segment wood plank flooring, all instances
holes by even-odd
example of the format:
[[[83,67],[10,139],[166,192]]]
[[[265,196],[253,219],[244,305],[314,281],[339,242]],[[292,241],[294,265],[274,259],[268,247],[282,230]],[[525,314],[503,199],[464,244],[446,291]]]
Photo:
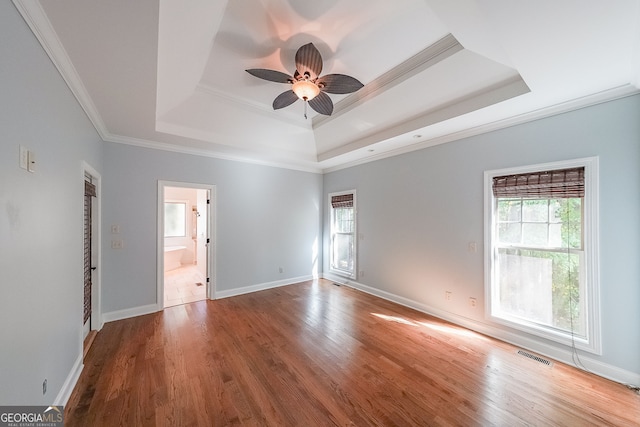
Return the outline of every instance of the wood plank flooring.
[[[515,347],[364,293],[320,280],[214,301],[204,301],[173,307],[158,313],[106,324],[95,340],[85,360],[85,368],[65,409],[66,426],[403,426],[640,426],[640,396],[626,387],[557,362],[550,367],[517,354]]]

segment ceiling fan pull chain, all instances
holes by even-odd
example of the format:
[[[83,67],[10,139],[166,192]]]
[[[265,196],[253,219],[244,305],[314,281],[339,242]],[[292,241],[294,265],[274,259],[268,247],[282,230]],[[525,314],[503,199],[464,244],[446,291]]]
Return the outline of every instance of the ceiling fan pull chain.
[[[307,118],[307,105],[308,103],[305,99],[304,104],[304,117],[306,121]]]

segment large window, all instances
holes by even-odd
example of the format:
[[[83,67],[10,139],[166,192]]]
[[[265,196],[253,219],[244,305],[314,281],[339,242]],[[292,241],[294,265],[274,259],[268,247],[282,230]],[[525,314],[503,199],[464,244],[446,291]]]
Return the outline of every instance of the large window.
[[[353,278],[354,278],[356,269],[356,221],[355,198],[355,191],[341,193],[333,193],[329,195],[330,223],[331,234],[330,239],[330,271]]]
[[[594,158],[572,162],[565,162],[518,169],[486,172],[486,180],[488,217],[487,294],[490,316],[495,320],[543,337],[599,353],[599,317],[597,283],[597,229],[595,225],[597,208],[597,163]]]

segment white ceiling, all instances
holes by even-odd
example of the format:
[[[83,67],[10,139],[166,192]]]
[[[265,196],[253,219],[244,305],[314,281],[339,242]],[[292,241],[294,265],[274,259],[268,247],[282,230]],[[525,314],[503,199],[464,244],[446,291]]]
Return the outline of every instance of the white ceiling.
[[[55,0],[13,0],[104,139],[108,141],[312,171],[327,171],[448,141],[639,92],[640,83],[640,0],[541,0],[533,2],[506,0],[281,0]],[[340,73],[357,77],[366,87],[351,95],[330,95],[336,106],[332,116],[321,116],[309,110],[309,120],[304,119],[302,101],[275,112],[270,103],[289,86],[257,79],[243,70],[250,68],[267,68],[293,74],[295,50],[312,41],[324,57],[323,74]]]

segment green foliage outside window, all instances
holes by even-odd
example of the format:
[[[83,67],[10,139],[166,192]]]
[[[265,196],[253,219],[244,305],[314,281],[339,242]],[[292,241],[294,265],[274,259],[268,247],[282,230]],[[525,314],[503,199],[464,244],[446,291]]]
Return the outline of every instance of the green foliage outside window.
[[[582,336],[586,335],[582,310],[580,281],[581,261],[580,253],[583,249],[583,217],[582,198],[552,199],[523,199],[519,198],[509,199],[504,198],[497,201],[498,205],[498,242],[502,245],[510,245],[509,249],[500,251],[504,254],[525,257],[550,259],[552,263],[552,322],[550,326],[575,333]],[[501,295],[501,300],[508,299],[510,295]]]

